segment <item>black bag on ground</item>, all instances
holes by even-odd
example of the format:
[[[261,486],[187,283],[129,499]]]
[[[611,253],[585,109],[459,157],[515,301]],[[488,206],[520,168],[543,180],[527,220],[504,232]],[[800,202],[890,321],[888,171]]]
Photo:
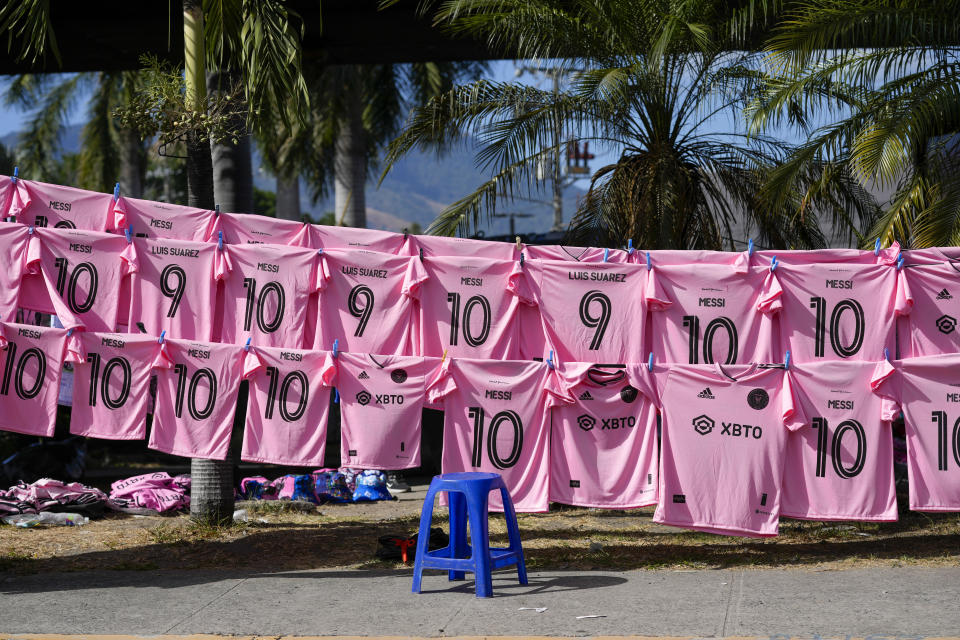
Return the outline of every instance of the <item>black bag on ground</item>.
[[[394,534],[387,534],[378,538],[378,546],[375,555],[378,559],[408,562],[416,558],[417,534],[410,536]],[[449,543],[449,538],[442,528],[436,527],[431,530],[427,548],[432,551],[446,547]]]

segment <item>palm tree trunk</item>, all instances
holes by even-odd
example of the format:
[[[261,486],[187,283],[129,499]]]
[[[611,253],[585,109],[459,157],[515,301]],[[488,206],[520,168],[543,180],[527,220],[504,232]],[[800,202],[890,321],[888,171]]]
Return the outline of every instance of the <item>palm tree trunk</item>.
[[[213,171],[213,183],[215,202],[220,204],[222,211],[241,213],[253,213],[253,184],[250,135],[246,133],[237,137],[237,144],[233,144],[229,141],[211,144]],[[227,92],[236,80],[236,75],[226,71],[215,71],[208,74],[207,81],[208,92],[212,94],[219,92]],[[231,127],[238,131],[245,129],[245,119],[241,116],[236,116],[231,123]]]
[[[367,176],[365,131],[362,120],[363,101],[359,70],[353,66],[353,81],[347,83],[347,112],[340,123],[335,145],[334,171],[335,175],[335,217],[346,226],[366,227],[365,185]]]
[[[124,128],[119,130],[120,146],[120,180],[121,192],[126,196],[137,198],[142,198],[146,164],[146,154],[142,143],[137,133],[131,129]]]
[[[282,174],[278,173],[276,180],[276,217],[279,219],[300,221],[302,216],[301,209],[299,187],[299,176],[295,175],[289,178],[284,177]]]
[[[193,520],[210,524],[221,524],[231,522],[234,502],[233,485],[233,464],[229,456],[226,461],[191,459],[191,498],[190,513]],[[185,72],[187,95],[193,97],[195,109],[206,102],[206,90],[203,18],[200,0],[184,0]],[[207,139],[194,134],[187,141],[188,205],[212,210],[214,204],[214,192],[212,158],[210,145]]]

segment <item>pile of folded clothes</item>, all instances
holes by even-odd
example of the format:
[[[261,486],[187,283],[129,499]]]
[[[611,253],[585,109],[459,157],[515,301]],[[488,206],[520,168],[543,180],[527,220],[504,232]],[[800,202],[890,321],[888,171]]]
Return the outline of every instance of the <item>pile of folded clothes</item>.
[[[136,476],[115,482],[111,485],[110,500],[111,506],[120,511],[137,514],[162,513],[188,508],[190,503],[189,493],[191,481],[190,475],[180,475],[173,477],[164,471]]]
[[[320,469],[307,474],[296,474],[286,475],[271,481],[261,476],[244,478],[241,482],[237,497],[246,500],[303,500],[317,504],[388,500],[393,499],[386,487],[386,475],[381,471],[368,470],[363,471],[328,469]]]
[[[0,489],[0,516],[23,514],[35,514],[43,512],[66,512],[82,514],[91,517],[98,517],[109,505],[107,495],[98,489],[86,486],[77,482],[68,483],[48,478],[42,478],[32,483],[20,482],[6,490]]]

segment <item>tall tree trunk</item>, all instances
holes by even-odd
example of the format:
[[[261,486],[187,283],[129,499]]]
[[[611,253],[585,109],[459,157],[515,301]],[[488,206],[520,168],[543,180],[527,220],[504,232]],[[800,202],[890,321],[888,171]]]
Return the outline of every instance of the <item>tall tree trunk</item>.
[[[362,121],[363,99],[359,67],[353,66],[346,88],[347,114],[341,122],[335,144],[334,170],[335,174],[335,218],[346,226],[357,227],[366,227],[365,189],[367,164],[365,132]]]
[[[137,133],[133,129],[123,128],[119,130],[120,144],[120,181],[121,193],[127,196],[142,199],[146,165],[146,155],[144,147]]]
[[[241,213],[253,213],[253,183],[250,136],[245,130],[245,121],[243,116],[238,116],[230,123],[232,129],[244,131],[243,135],[239,135],[237,144],[227,141],[211,144],[214,192],[215,202],[220,204],[222,211]],[[208,74],[207,85],[209,93],[228,92],[236,80],[235,74],[223,71],[213,71]]]
[[[191,459],[191,518],[197,521],[212,524],[223,524],[231,521],[234,503],[232,460],[223,461]],[[185,73],[187,96],[192,97],[194,109],[206,104],[206,89],[203,18],[200,0],[184,0]],[[212,210],[214,204],[213,172],[209,140],[192,134],[186,142],[187,151],[188,205]]]
[[[301,209],[299,187],[299,176],[295,175],[289,178],[285,177],[279,172],[276,179],[276,217],[279,219],[300,221],[302,217]]]

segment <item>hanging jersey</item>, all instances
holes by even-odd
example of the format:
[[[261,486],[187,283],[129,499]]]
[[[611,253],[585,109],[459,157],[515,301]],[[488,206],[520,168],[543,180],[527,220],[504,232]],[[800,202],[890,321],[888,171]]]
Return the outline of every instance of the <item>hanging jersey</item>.
[[[947,262],[960,260],[960,247],[935,247],[930,248],[903,250],[904,266],[912,266],[922,264],[938,264],[943,262]]]
[[[873,250],[843,249],[791,250],[760,250],[755,252],[751,259],[751,264],[755,266],[769,267],[775,255],[779,264],[796,266],[822,264],[839,264],[882,265],[895,266],[901,253],[900,245],[895,242],[890,246],[877,252]]]
[[[424,259],[423,264],[428,277],[411,291],[411,296],[418,300],[420,309],[420,350],[423,355],[441,357],[445,353],[450,357],[468,357],[486,359],[517,359],[521,358],[518,313],[521,302],[508,286],[512,277],[522,277],[518,261],[493,261],[483,258],[440,257]]]
[[[410,295],[427,276],[423,265],[419,258],[389,255],[384,253],[361,250],[324,250],[321,258],[322,268],[321,293],[319,297],[319,317],[314,348],[329,349],[339,339],[339,350],[359,353],[415,355],[417,346],[414,338],[416,305]]]
[[[0,174],[0,218],[4,221],[11,216],[15,217],[15,213],[10,210],[14,206],[14,199],[17,187],[18,178],[15,182],[10,176]],[[18,196],[17,201],[21,200]]]
[[[74,373],[70,433],[81,436],[117,440],[145,439],[146,435],[146,417],[150,393],[150,381],[154,367],[166,367],[166,353],[156,337],[139,334],[126,334],[87,332],[78,332],[82,361],[74,365]]]
[[[80,229],[101,232],[107,229],[107,219],[114,202],[112,195],[63,186],[28,180],[18,179],[16,204],[7,215],[14,215],[18,221],[26,225],[41,228]]]
[[[790,351],[794,362],[847,359],[876,361],[884,356],[884,347],[895,355],[895,314],[905,311],[904,294],[898,291],[898,271],[894,266],[845,263],[831,264],[816,263],[799,266],[778,263],[775,274],[783,289],[783,307],[780,313],[781,349]]]
[[[649,253],[651,268],[666,266],[714,265],[720,265],[732,267],[739,273],[745,273],[752,264],[753,258],[745,251],[740,252],[699,250],[654,250],[647,252],[635,251],[636,258],[635,262],[646,265],[646,254]]]
[[[309,337],[303,335],[308,298],[320,287],[319,259],[315,250],[273,245],[224,245],[222,253],[228,258],[224,288],[223,324],[221,342],[243,343],[251,336],[254,344],[261,346],[300,348]]]
[[[124,277],[136,271],[138,267],[136,248],[122,236],[75,229],[38,229],[34,231],[28,250],[27,265],[28,272],[42,274],[52,309],[66,328],[83,327],[89,331],[113,332],[118,318],[120,284]]]
[[[376,251],[396,255],[402,253],[405,242],[404,235],[388,231],[362,228],[320,225],[310,225],[314,247],[326,249],[360,249],[370,251]]]
[[[217,283],[224,276],[226,268],[224,254],[215,244],[168,239],[134,238],[140,270],[132,277],[132,300],[129,326],[134,327],[141,322],[147,333],[157,337],[165,330],[168,337],[189,340],[212,341]]]
[[[903,268],[900,276],[905,283],[903,288],[906,305],[907,321],[905,325],[906,330],[900,332],[900,357],[912,357],[960,352],[960,334],[957,330],[957,323],[960,316],[960,262],[949,261]]]
[[[0,430],[50,437],[54,435],[56,423],[57,401],[62,366],[64,362],[80,362],[82,357],[77,341],[77,334],[72,334],[68,339],[66,330],[10,323],[0,323],[0,403]]]
[[[607,258],[606,262],[617,263],[635,263],[637,251],[630,255],[626,250],[589,247],[577,247],[557,245],[529,245],[524,247],[527,259],[540,260],[582,262],[604,262],[605,254]]]
[[[274,244],[315,249],[310,225],[299,221],[285,220],[254,214],[230,213],[222,213],[215,216],[207,238],[210,242],[217,242],[219,238],[218,232],[222,232],[224,243],[235,245],[258,244]]]
[[[907,445],[907,464],[909,484],[909,509],[916,511],[960,511],[960,379],[960,354],[951,354],[906,359],[895,363],[896,367],[885,361],[879,362],[872,385],[887,401],[884,418],[892,420],[902,407],[904,415]]]
[[[157,395],[155,413],[148,446],[153,449],[185,457],[224,460],[228,452],[240,381],[245,369],[244,362],[249,353],[240,346],[170,339],[165,341],[167,357],[166,368],[158,370]]]
[[[511,287],[521,300],[539,307],[547,348],[554,351],[558,361],[624,363],[644,361],[644,332],[646,313],[643,295],[648,275],[646,266],[610,263],[586,263],[547,261],[527,261],[522,269],[523,276],[512,279]]]
[[[278,348],[251,347],[250,352],[256,357],[248,357],[245,366],[245,375],[251,378],[249,389],[249,399],[241,457],[245,461],[286,465],[323,467],[324,460],[331,387],[337,369],[329,352]]]
[[[341,414],[341,466],[363,469],[406,469],[420,466],[421,416],[425,401],[427,383],[437,372],[440,358],[385,356],[341,352],[337,359],[337,388],[340,394]]]
[[[655,405],[650,399],[654,393],[644,373],[645,366],[628,365],[622,369],[612,369],[586,363],[564,363],[559,369],[569,402],[555,407],[552,412],[550,454],[550,500],[576,506],[622,509],[656,504],[658,480],[657,418]]]
[[[788,431],[801,428],[805,421],[795,400],[789,375],[781,368],[762,368],[755,364],[723,366],[715,365],[675,365],[657,376],[662,429],[659,499],[653,520],[659,523],[726,535],[771,536],[777,534],[785,449]]]
[[[725,364],[780,361],[780,356],[775,347],[774,316],[780,309],[782,291],[773,272],[768,269],[754,268],[739,273],[734,266],[709,265],[656,267],[650,271],[646,288],[646,302],[650,311],[652,350],[656,362],[695,364],[719,362]]]
[[[872,391],[870,385],[877,363],[862,361],[828,361],[792,365],[790,371],[807,423],[788,437],[781,515],[800,519],[887,521],[897,521],[897,509],[893,470],[892,432],[890,422],[883,417],[883,399]]]
[[[15,320],[23,274],[25,268],[29,237],[27,228],[21,225],[13,224],[0,224],[0,321],[8,322]],[[0,186],[4,179],[0,176]]]
[[[442,459],[442,472],[483,471],[502,475],[517,512],[542,512],[547,510],[549,493],[549,409],[563,401],[564,394],[557,374],[542,362],[447,359],[439,374],[430,384],[428,400],[434,402],[443,399],[445,419]],[[503,511],[502,499],[495,492],[490,494],[490,510]]]
[[[215,212],[198,208],[125,197],[122,196],[113,204],[108,229],[121,233],[130,228],[135,236],[156,239],[175,239],[201,242],[208,240],[215,218]]]
[[[419,256],[421,249],[425,258],[450,256],[484,258],[488,260],[519,260],[519,253],[516,248],[516,244],[475,239],[455,237],[422,235],[410,235],[405,245],[405,255]]]

